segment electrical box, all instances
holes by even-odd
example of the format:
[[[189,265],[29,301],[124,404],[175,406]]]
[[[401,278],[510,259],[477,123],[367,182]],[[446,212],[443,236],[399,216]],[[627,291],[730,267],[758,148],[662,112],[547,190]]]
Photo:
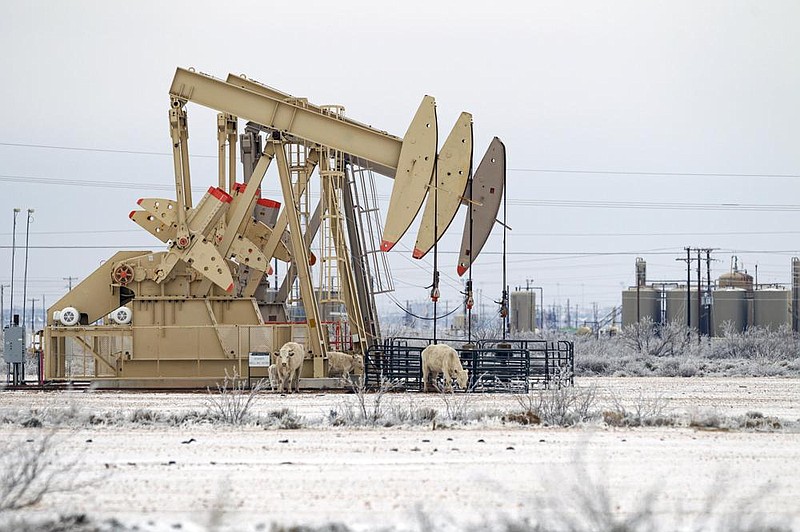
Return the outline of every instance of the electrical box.
[[[3,357],[6,363],[10,364],[19,363],[24,363],[26,341],[25,340],[26,332],[25,328],[17,326],[9,326],[4,329],[3,334]]]

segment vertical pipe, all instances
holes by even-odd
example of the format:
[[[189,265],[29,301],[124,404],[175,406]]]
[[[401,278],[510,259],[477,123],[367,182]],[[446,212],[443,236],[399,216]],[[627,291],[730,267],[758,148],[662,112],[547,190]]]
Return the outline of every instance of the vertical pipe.
[[[691,330],[691,294],[690,290],[691,280],[691,248],[686,248],[687,256],[686,260],[687,264],[687,302],[686,307],[687,323],[687,327]]]
[[[473,285],[473,280],[472,276],[473,266],[472,256],[473,250],[473,192],[473,178],[470,176],[468,188],[468,194],[469,200],[468,204],[469,226],[469,256],[470,262],[467,293],[467,312],[468,344],[472,344],[472,307],[474,304],[474,299],[472,295]]]
[[[433,178],[434,186],[433,192],[434,206],[434,213],[433,234],[434,240],[433,255],[433,277],[431,297],[433,304],[433,343],[437,344],[437,327],[438,319],[437,315],[438,301],[440,295],[438,283],[439,278],[438,265],[438,241],[437,237],[438,233],[438,184],[437,168],[434,164]]]
[[[706,249],[707,283],[707,290],[706,292],[707,296],[705,308],[707,329],[709,335],[711,337],[713,329],[711,308],[712,302],[711,295],[711,273],[710,266],[711,260],[710,255],[711,249]]]
[[[29,208],[27,211],[26,236],[25,247],[24,276],[23,285],[23,318],[22,325],[24,329],[26,325],[26,314],[25,307],[27,295],[27,277],[28,267],[29,245],[29,229],[32,218],[32,214],[34,213],[34,209]]]
[[[218,189],[226,190],[226,121],[225,113],[218,113],[217,118],[217,125],[218,129],[217,133],[218,141]],[[233,189],[227,189],[228,193]]]
[[[798,332],[800,323],[800,309],[797,308],[800,303],[800,258],[796,257],[793,257],[791,262],[792,268],[792,287],[791,310],[791,324],[793,332]]]
[[[698,247],[697,252],[697,292],[698,328],[698,341],[700,341],[700,336],[706,332],[704,324],[700,322],[705,319],[702,312],[702,290],[701,283],[702,285],[701,276],[701,251]]]
[[[11,277],[10,309],[10,317],[9,324],[12,324],[14,313],[14,285],[15,263],[15,254],[16,234],[17,216],[21,210],[20,208],[13,208],[13,221],[12,244],[12,254]]]
[[[503,178],[503,253],[502,260],[503,274],[502,285],[503,283],[501,310],[502,338],[504,341],[506,338],[506,333],[508,326],[508,317],[509,311],[508,306],[507,267],[507,188],[506,175],[504,171]]]
[[[230,116],[230,123],[226,124],[231,127],[227,128],[228,138],[228,147],[229,167],[228,171],[229,185],[229,192],[233,190],[236,180],[236,151],[238,131],[238,126],[236,117]]]

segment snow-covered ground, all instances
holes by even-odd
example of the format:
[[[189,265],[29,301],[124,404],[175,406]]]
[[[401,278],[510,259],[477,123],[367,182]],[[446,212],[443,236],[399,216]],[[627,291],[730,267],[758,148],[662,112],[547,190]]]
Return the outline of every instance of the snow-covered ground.
[[[445,523],[497,523],[504,517],[554,520],[559,516],[575,516],[587,503],[578,499],[600,500],[607,493],[612,510],[621,517],[642,509],[647,500],[655,500],[656,519],[665,529],[696,524],[713,494],[722,500],[710,510],[711,515],[763,513],[800,528],[800,434],[795,430],[763,432],[700,430],[688,428],[611,428],[599,423],[570,429],[485,422],[440,429],[432,423],[413,427],[367,428],[333,427],[322,420],[354,397],[343,394],[304,393],[296,396],[266,395],[256,406],[261,415],[287,407],[313,427],[290,430],[199,424],[181,426],[87,426],[56,429],[61,460],[81,460],[80,476],[94,480],[78,491],[51,494],[31,511],[41,515],[82,512],[99,519],[112,517],[150,529],[200,529],[257,530],[260,525],[341,522],[358,530],[392,526],[412,530],[424,528],[424,515],[440,530]],[[671,411],[707,410],[729,415],[754,411],[792,421],[800,421],[800,379],[628,378],[579,379],[579,386],[597,386],[600,404],[613,398],[634,402],[638,396],[663,398]],[[142,409],[170,412],[204,409],[205,394],[94,392],[4,392],[0,394],[0,409],[52,409],[70,405],[83,411],[105,412]],[[512,410],[518,402],[511,396],[475,395],[469,402],[471,410]],[[388,403],[444,408],[438,394],[391,394]],[[6,440],[35,438],[47,429],[0,425],[0,437]]]

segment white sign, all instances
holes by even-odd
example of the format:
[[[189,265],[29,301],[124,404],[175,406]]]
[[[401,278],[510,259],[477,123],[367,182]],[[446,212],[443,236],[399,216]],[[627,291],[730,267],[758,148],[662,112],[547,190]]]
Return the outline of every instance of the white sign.
[[[271,363],[271,357],[270,353],[264,352],[250,352],[249,355],[249,367],[268,367]]]

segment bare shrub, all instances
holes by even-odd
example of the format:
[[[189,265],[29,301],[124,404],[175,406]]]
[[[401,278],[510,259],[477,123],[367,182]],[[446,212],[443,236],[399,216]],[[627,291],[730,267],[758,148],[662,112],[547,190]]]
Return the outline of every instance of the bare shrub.
[[[36,438],[7,440],[0,446],[0,468],[3,472],[0,482],[0,516],[5,512],[23,509],[37,504],[46,496],[50,494],[74,491],[86,485],[87,481],[82,481],[77,473],[78,461],[57,462],[58,441],[53,432],[47,432]]]
[[[395,424],[424,424],[433,422],[439,415],[436,409],[429,407],[422,407],[416,404],[413,396],[409,396],[406,401],[400,404],[393,402],[387,405],[388,412],[387,415]]]
[[[267,388],[268,384],[264,379],[259,380],[253,388],[247,388],[247,380],[239,378],[238,374],[235,370],[230,376],[226,368],[225,377],[222,384],[217,383],[215,394],[207,387],[206,408],[210,417],[224,423],[235,425],[243,424],[250,420],[251,416],[250,410],[257,399],[258,395]]]
[[[643,355],[650,357],[675,356],[685,353],[693,341],[696,343],[696,337],[692,331],[685,326],[672,322],[661,325],[654,324],[648,316],[641,321],[627,326],[620,332],[619,339],[628,347]]]
[[[800,335],[791,331],[789,327],[784,326],[777,330],[755,327],[739,332],[729,323],[724,325],[722,337],[698,337],[695,331],[682,324],[672,323],[660,325],[644,320],[640,323],[627,325],[619,335],[612,337],[574,337],[575,347],[575,375],[654,376],[685,377],[714,375],[735,376],[773,376],[800,375]]]
[[[611,409],[603,411],[603,420],[608,424],[614,426],[654,426],[675,425],[676,419],[667,414],[667,400],[661,395],[649,396],[640,391],[633,401],[627,404],[614,394],[611,399]]]
[[[687,422],[688,426],[694,428],[702,430],[710,430],[729,431],[733,430],[742,431],[756,431],[771,432],[783,430],[787,427],[787,423],[775,417],[767,416],[759,412],[752,411],[740,416],[726,416],[721,414],[715,410],[702,409],[689,411]],[[788,422],[788,428],[791,428],[792,424]]]
[[[548,425],[561,426],[569,426],[594,419],[597,415],[594,410],[597,394],[596,386],[582,387],[569,385],[570,375],[566,371],[547,387],[532,390],[526,394],[514,394],[513,396],[518,403],[522,410],[520,417],[505,415],[510,422],[525,419],[529,424],[537,421]]]
[[[287,408],[280,408],[282,409],[272,411],[268,414],[267,419],[270,425],[277,425],[278,428],[283,429],[291,430],[303,428],[303,423],[302,418]]]
[[[465,422],[469,420],[474,388],[481,379],[477,378],[472,386],[461,393],[456,394],[452,389],[448,390],[443,386],[438,383],[434,383],[439,393],[439,397],[442,401],[445,407],[445,420]]]
[[[609,474],[600,467],[600,471],[591,471],[582,452],[578,451],[572,460],[573,465],[569,470],[540,475],[546,495],[534,497],[528,514],[513,518],[498,519],[493,516],[479,525],[465,528],[472,531],[489,530],[505,532],[576,532],[587,531],[610,532],[653,532],[673,530],[736,532],[789,532],[792,528],[765,511],[763,503],[775,488],[773,484],[762,484],[743,496],[731,493],[733,486],[751,485],[749,480],[745,482],[730,475],[719,475],[703,499],[697,512],[689,513],[679,504],[669,512],[664,503],[675,496],[664,488],[662,482],[654,481],[648,486],[643,486],[630,501],[622,501],[612,492],[604,480]]]
[[[394,424],[387,419],[383,401],[387,393],[401,387],[400,381],[388,379],[381,374],[378,387],[374,392],[370,394],[363,377],[354,382],[349,375],[345,379],[346,384],[353,391],[354,403],[348,400],[343,403],[341,412],[333,411],[329,417],[332,424],[337,425],[343,425],[350,424],[375,426],[387,422]]]
[[[764,361],[787,360],[796,360],[800,351],[800,338],[797,333],[793,333],[789,327],[785,325],[776,331],[767,328],[751,327],[742,332],[737,331],[731,322],[725,322],[723,326],[723,335],[714,342],[713,348],[709,354],[710,358],[742,359]]]

